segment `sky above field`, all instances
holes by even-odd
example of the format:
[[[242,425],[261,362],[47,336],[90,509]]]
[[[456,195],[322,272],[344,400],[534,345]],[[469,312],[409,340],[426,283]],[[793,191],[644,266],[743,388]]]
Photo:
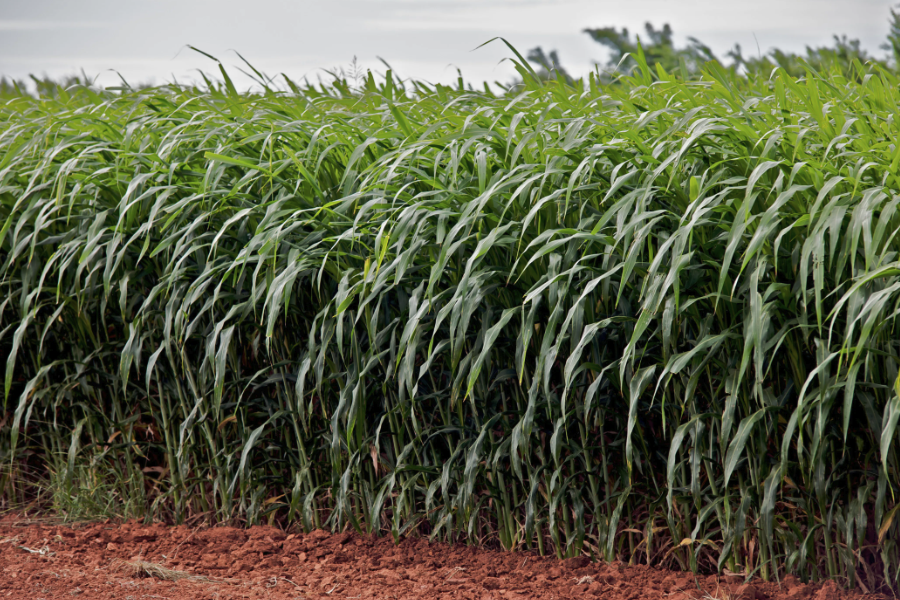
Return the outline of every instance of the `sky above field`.
[[[114,84],[120,72],[131,84],[197,80],[199,70],[210,72],[218,69],[213,61],[187,48],[190,44],[218,57],[246,86],[251,82],[230,67],[243,66],[235,50],[268,75],[284,73],[294,79],[330,79],[327,70],[349,69],[355,56],[363,69],[385,70],[378,57],[387,61],[402,78],[412,77],[433,82],[455,82],[459,68],[467,81],[511,81],[515,75],[510,63],[501,61],[512,54],[499,42],[474,50],[494,36],[505,37],[524,54],[534,46],[558,50],[563,66],[576,76],[589,72],[595,61],[606,62],[606,51],[581,31],[586,27],[625,27],[640,34],[645,22],[672,25],[678,46],[690,35],[699,38],[721,56],[738,42],[747,56],[777,48],[801,52],[806,45],[827,45],[835,33],[858,39],[870,53],[882,57],[890,8],[897,1],[869,0],[448,0],[79,0],[0,0],[0,75],[20,79],[32,74],[59,77],[84,71],[105,85]]]

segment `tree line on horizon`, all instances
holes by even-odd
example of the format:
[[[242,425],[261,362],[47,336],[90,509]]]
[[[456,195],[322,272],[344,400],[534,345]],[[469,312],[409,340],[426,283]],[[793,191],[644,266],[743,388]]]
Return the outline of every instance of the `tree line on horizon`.
[[[581,31],[609,50],[609,57],[606,63],[596,63],[610,71],[630,71],[637,66],[636,56],[642,51],[650,68],[660,67],[668,73],[679,73],[686,78],[698,73],[707,62],[715,62],[739,72],[764,73],[780,67],[793,77],[803,77],[806,68],[821,71],[837,70],[848,75],[854,62],[875,64],[890,70],[897,70],[900,65],[900,12],[891,9],[889,22],[890,26],[886,40],[879,48],[888,52],[885,57],[879,58],[869,53],[857,39],[850,39],[845,35],[833,35],[833,45],[816,47],[807,46],[804,53],[800,54],[774,48],[756,57],[745,55],[739,43],[725,54],[730,63],[717,57],[708,45],[695,37],[689,37],[686,46],[676,46],[672,27],[667,23],[657,30],[651,22],[645,22],[644,35],[632,36],[627,28],[618,29],[614,27],[586,28]],[[543,78],[559,77],[571,83],[575,78],[563,67],[557,50],[546,51],[539,45],[528,52],[527,59],[539,67],[539,76]]]

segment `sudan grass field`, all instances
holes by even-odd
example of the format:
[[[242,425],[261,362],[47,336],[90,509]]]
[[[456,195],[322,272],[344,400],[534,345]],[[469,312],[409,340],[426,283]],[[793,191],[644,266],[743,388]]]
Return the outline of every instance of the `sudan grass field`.
[[[650,68],[638,57],[638,69],[613,81],[540,81],[519,61],[524,84],[504,93],[374,78],[315,86],[271,83],[256,93],[238,93],[231,82],[102,91],[76,86],[39,97],[8,96],[0,109],[0,350],[5,362],[2,449],[4,504],[48,507],[74,519],[94,514],[235,522],[275,521],[517,548],[776,579],[790,572],[813,582],[827,577],[871,591],[900,592],[900,446],[897,439],[900,414],[900,214],[900,81],[894,72],[856,63],[851,73],[737,74],[712,62],[694,78]]]

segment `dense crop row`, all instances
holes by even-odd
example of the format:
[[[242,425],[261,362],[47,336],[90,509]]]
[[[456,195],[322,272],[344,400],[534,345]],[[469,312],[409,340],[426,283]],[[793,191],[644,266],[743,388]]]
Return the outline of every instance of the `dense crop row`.
[[[900,479],[898,346],[900,97],[896,75],[859,66],[854,80],[835,75],[741,77],[712,65],[695,81],[644,68],[612,85],[527,82],[508,95],[384,81],[239,95],[229,83],[204,89],[62,90],[52,99],[13,98],[0,109],[0,355],[6,359],[2,452],[5,502],[26,500],[36,477],[60,510],[98,507],[185,519],[201,514],[217,520],[287,518],[312,526],[420,533],[551,552],[774,576],[835,577],[867,588],[898,587]]]

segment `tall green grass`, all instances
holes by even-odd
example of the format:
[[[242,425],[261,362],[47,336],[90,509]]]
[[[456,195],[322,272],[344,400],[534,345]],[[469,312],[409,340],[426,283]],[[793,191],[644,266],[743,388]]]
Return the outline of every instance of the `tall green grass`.
[[[162,519],[289,520],[304,526],[410,534],[574,555],[777,578],[791,572],[809,581],[829,577],[872,591],[898,591],[900,381],[898,377],[900,93],[896,74],[857,64],[854,78],[822,73],[741,77],[712,63],[691,81],[649,67],[638,57],[639,70],[613,84],[540,82],[519,62],[525,84],[504,94],[371,78],[357,89],[342,80],[320,87],[266,84],[264,93],[238,93],[229,80],[204,87],[98,91],[78,86],[40,98],[10,97],[0,111],[0,352],[6,359],[2,447],[4,503],[24,502],[49,481],[58,499],[110,485]]]

